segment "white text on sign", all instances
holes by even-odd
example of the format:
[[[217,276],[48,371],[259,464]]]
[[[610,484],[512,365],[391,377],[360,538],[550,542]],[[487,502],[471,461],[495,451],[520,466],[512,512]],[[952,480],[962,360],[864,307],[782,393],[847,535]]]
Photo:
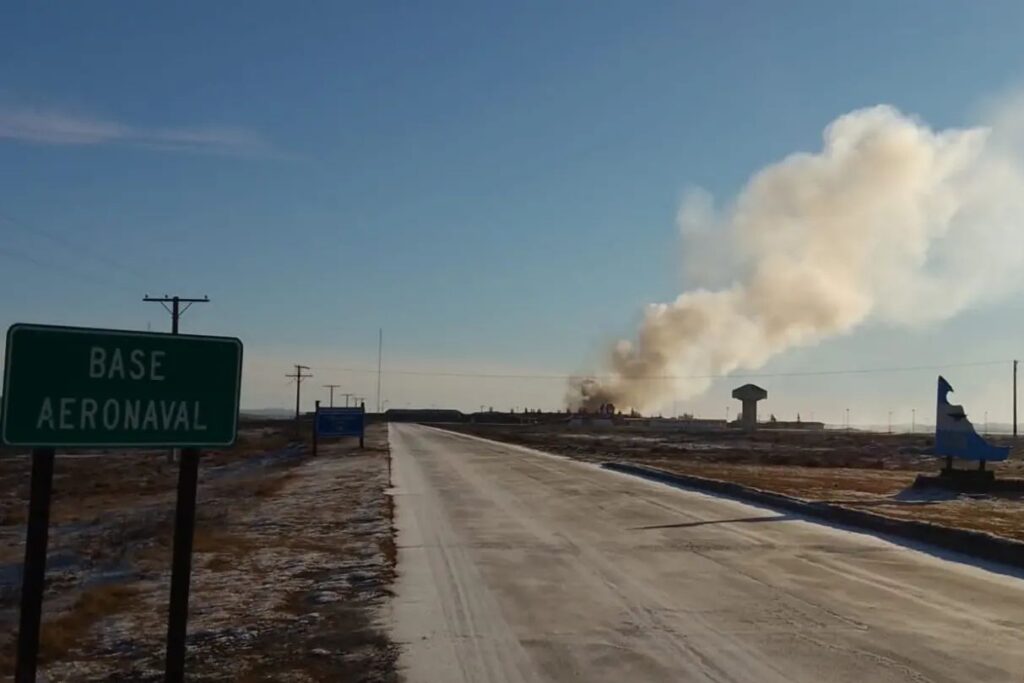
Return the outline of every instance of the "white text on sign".
[[[155,351],[147,352],[140,349],[131,350],[128,354],[128,367],[127,371],[121,348],[115,348],[109,355],[107,350],[101,347],[92,347],[90,351],[89,378],[124,379],[160,381],[164,380],[161,367],[165,355],[165,351]]]
[[[37,414],[36,427],[58,431],[87,430],[171,431],[175,432],[204,431],[208,428],[200,418],[200,401],[118,398],[98,399],[90,397],[44,397]],[[88,378],[95,380],[131,380],[163,382],[166,377],[164,372],[165,350],[124,349],[118,348],[108,349],[101,346],[92,346],[89,351]]]

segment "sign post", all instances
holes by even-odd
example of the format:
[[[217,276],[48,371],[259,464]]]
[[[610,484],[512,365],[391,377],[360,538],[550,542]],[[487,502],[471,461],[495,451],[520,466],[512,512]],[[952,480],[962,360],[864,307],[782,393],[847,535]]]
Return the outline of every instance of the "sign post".
[[[181,451],[173,543],[172,567],[166,650],[165,679],[168,683],[183,681],[186,644],[191,565],[195,520],[195,508],[198,474],[199,448],[188,448]]]
[[[29,513],[23,570],[16,671],[15,678],[18,683],[34,681],[36,676],[42,601],[44,586],[50,504],[52,488],[54,449],[33,449]]]
[[[186,626],[200,446],[233,446],[237,431],[241,372],[242,346],[238,339],[81,328],[17,324],[8,329],[2,403],[0,407],[0,436],[5,445],[33,447],[33,462],[16,667],[16,681],[34,681],[36,671],[55,448],[113,448],[184,447],[179,475],[168,631],[166,681],[183,681]]]

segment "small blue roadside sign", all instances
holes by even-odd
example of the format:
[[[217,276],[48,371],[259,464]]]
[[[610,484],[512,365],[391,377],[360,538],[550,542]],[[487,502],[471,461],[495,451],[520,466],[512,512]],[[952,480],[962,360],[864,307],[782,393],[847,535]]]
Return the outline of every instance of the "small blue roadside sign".
[[[362,438],[364,432],[364,420],[365,412],[362,407],[340,407],[326,408],[320,407],[316,414],[316,431],[319,436],[328,437],[353,436]]]

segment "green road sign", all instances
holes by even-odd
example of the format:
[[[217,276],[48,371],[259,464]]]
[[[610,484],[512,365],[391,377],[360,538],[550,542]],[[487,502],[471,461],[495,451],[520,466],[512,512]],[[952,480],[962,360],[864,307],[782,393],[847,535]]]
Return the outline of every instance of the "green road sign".
[[[17,324],[8,329],[0,427],[4,444],[39,447],[71,447],[226,446],[234,443],[237,430],[242,354],[242,342],[234,338],[177,335],[96,329]]]

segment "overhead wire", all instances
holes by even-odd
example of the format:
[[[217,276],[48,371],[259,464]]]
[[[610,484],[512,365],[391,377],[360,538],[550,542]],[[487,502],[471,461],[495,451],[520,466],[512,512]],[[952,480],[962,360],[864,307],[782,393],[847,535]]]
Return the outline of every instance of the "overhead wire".
[[[748,373],[724,373],[710,374],[634,376],[630,378],[639,380],[668,381],[692,379],[743,379],[822,376],[860,374],[869,374],[941,370],[951,368],[989,366],[1013,363],[1012,360],[989,360],[926,365],[836,369],[778,372]],[[515,379],[568,381],[573,380],[600,379],[614,379],[618,375],[581,373],[565,374],[504,373],[456,371],[427,371],[404,369],[381,370],[383,375],[393,375],[482,379]],[[377,374],[377,369],[353,367],[330,366],[320,366],[320,370],[366,374]]]
[[[1014,362],[1009,359],[924,365],[775,372],[751,372],[669,375],[631,376],[637,380],[665,381],[732,378],[743,379],[826,376],[907,372],[966,367],[992,366]],[[478,379],[512,379],[558,381],[615,379],[619,375],[584,373],[547,374],[539,373],[503,373],[460,371],[428,371],[405,369],[382,370],[371,368],[320,366],[323,370],[364,374],[380,374],[392,376],[412,376]],[[0,213],[0,222],[31,234],[36,234],[75,253],[76,256],[84,256],[137,277],[146,275],[143,271],[106,256],[72,240],[35,226],[29,226]],[[6,246],[0,246],[0,253],[16,261],[29,263],[62,275],[69,275],[92,284],[134,292],[134,288],[97,275],[83,269],[48,263],[28,253]]]
[[[5,214],[0,213],[0,222],[26,233],[39,236],[65,249],[77,257],[85,257],[109,267],[122,271],[135,277],[146,277],[147,273],[142,269],[129,265],[100,252],[86,244],[35,225],[29,225],[20,220],[16,220]]]
[[[26,252],[5,245],[0,247],[0,254],[18,263],[28,263],[59,277],[69,276],[80,281],[103,287],[115,288],[124,291],[134,291],[128,285],[109,279],[86,270],[65,264],[49,263]]]

